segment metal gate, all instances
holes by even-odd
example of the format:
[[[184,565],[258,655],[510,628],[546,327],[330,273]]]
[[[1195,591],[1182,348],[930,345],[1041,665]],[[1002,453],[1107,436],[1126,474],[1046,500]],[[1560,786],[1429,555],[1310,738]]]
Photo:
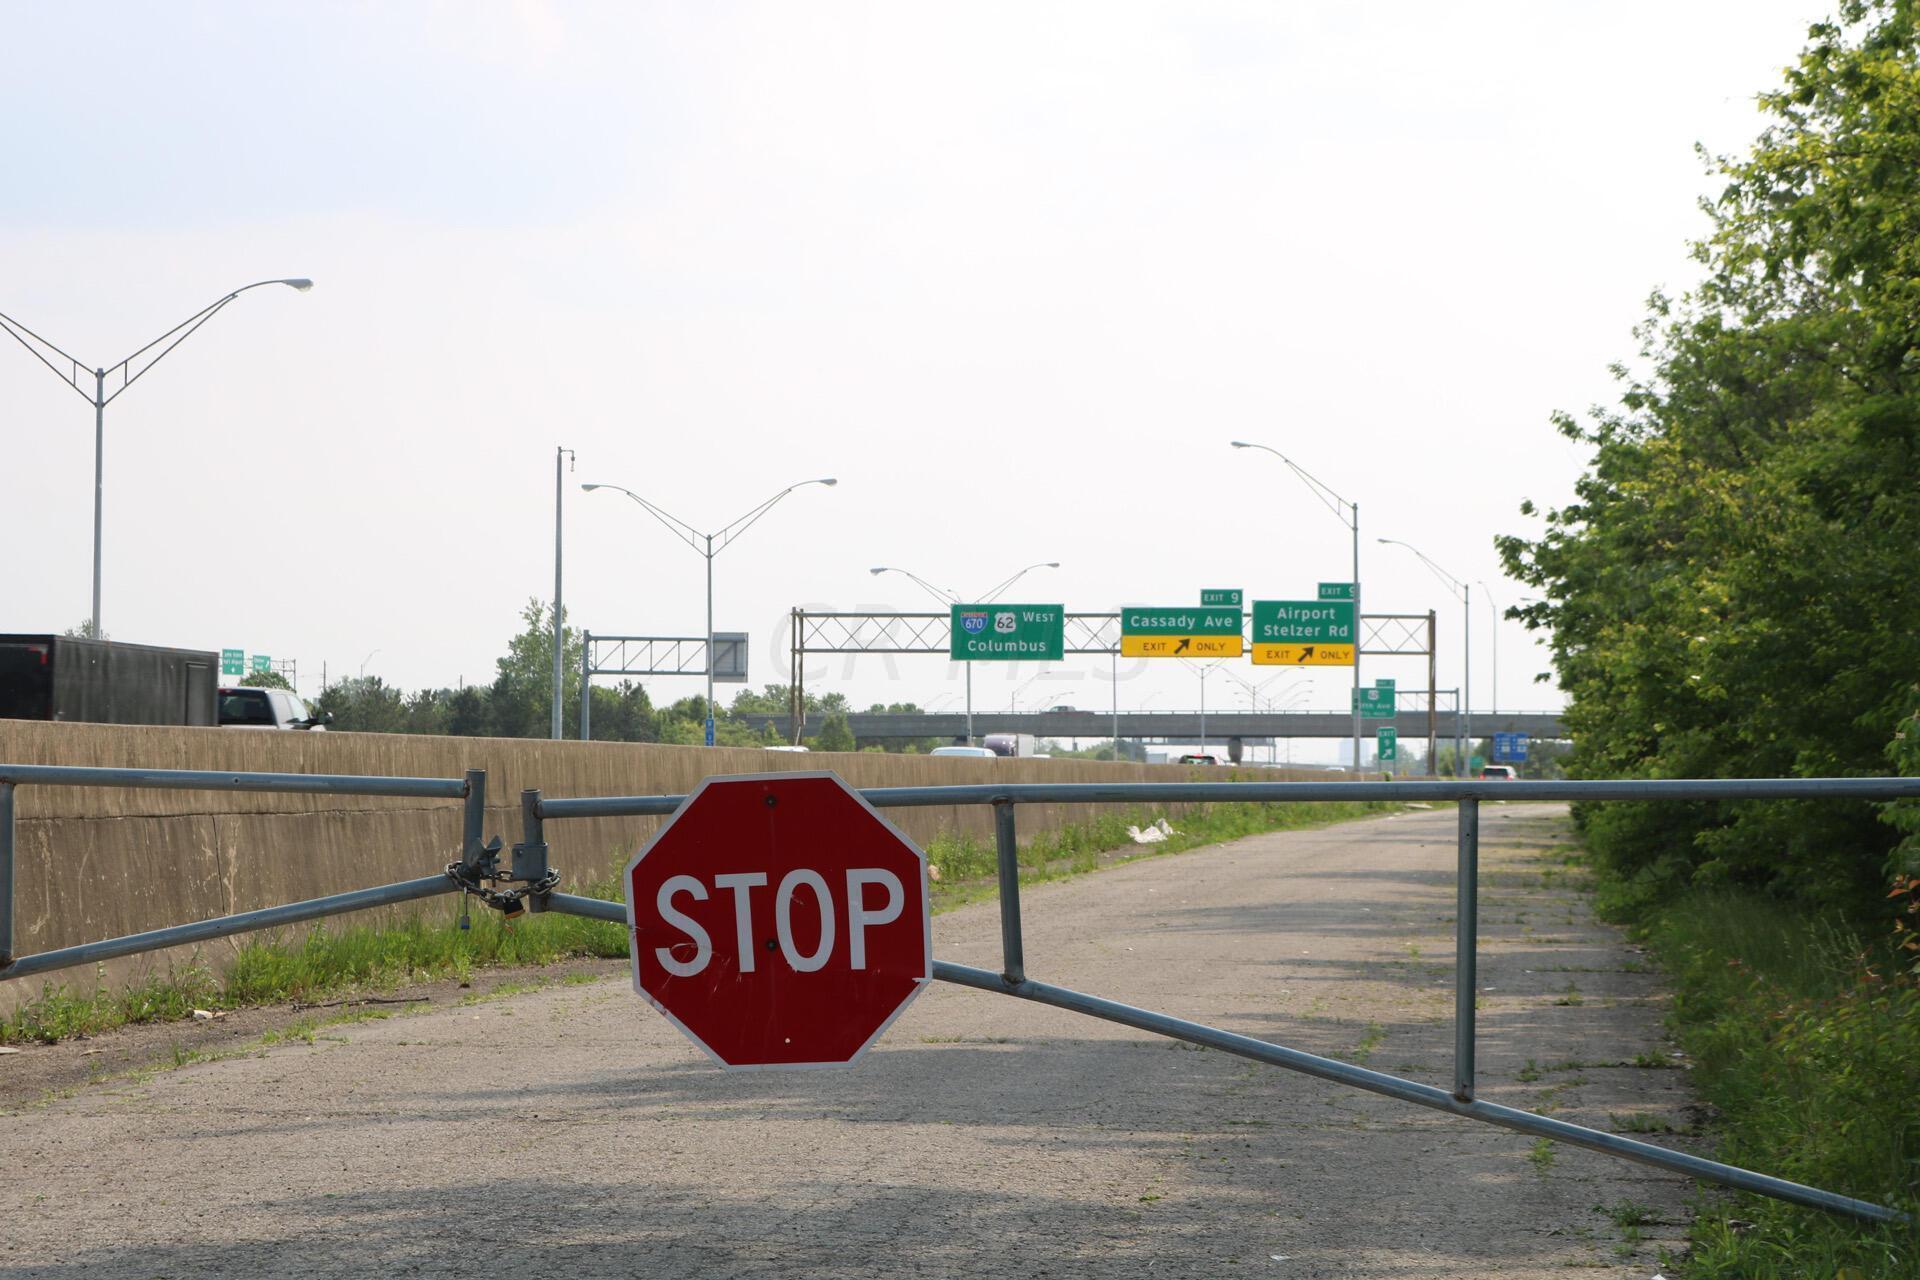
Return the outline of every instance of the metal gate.
[[[1073,1011],[1463,1117],[1775,1198],[1876,1222],[1905,1221],[1905,1215],[1883,1206],[1541,1115],[1479,1100],[1475,1095],[1475,1020],[1479,811],[1481,800],[1642,801],[1789,799],[1891,800],[1920,797],[1920,778],[1465,782],[1297,782],[993,784],[865,789],[859,793],[875,808],[986,805],[994,809],[1003,962],[999,972],[935,960],[934,978]],[[1449,1090],[1032,979],[1026,974],[1018,880],[1016,809],[1022,803],[1146,805],[1223,802],[1334,802],[1338,801],[1457,802],[1456,938],[1453,1081]],[[564,819],[671,815],[685,796],[545,798],[539,790],[522,791],[523,840],[512,848],[509,867],[499,866],[500,839],[482,843],[486,774],[472,769],[461,779],[194,772],[0,765],[0,980],[442,893],[471,892],[505,913],[550,911],[628,924],[625,904],[558,892],[545,824]],[[462,856],[436,875],[16,958],[12,953],[15,788],[22,785],[75,785],[458,798],[464,801]]]

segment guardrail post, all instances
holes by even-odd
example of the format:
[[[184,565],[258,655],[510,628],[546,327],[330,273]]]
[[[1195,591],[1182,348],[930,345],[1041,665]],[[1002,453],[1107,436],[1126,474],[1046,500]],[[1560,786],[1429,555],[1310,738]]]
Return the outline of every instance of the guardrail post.
[[[460,860],[470,869],[477,869],[484,860],[485,785],[486,775],[484,770],[471,768],[465,771],[466,791],[463,808],[463,835]]]
[[[1025,981],[1023,945],[1020,911],[1018,877],[1018,851],[1013,801],[999,800],[993,803],[997,859],[998,882],[1003,948],[1003,980],[1011,986]]]
[[[1478,800],[1470,797],[1459,800],[1456,935],[1455,1075],[1453,1096],[1463,1102],[1473,1100],[1475,1079],[1475,1005],[1477,989],[1477,894],[1479,819]]]
[[[0,781],[0,971],[11,966],[14,959],[15,802],[15,784]]]
[[[512,875],[514,880],[531,885],[538,883],[548,875],[548,846],[544,839],[544,822],[538,810],[542,792],[538,789],[524,789],[522,795],[523,841],[514,845],[512,851]],[[527,905],[531,911],[537,913],[547,910],[550,893],[541,892],[528,894]]]

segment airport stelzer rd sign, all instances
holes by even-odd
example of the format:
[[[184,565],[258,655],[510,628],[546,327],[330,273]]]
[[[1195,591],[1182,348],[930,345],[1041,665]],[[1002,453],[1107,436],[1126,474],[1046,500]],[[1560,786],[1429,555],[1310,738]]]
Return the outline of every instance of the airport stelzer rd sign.
[[[1313,665],[1352,666],[1356,659],[1355,605],[1351,600],[1255,601],[1253,605],[1252,660],[1255,665]]]

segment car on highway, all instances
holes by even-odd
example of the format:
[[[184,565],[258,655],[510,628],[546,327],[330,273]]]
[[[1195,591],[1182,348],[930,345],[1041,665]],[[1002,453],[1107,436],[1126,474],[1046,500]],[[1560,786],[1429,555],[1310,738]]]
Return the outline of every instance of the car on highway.
[[[299,696],[286,690],[249,687],[220,687],[217,692],[218,725],[225,727],[277,730],[323,730],[332,717],[315,715]]]
[[[1490,764],[1483,767],[1477,776],[1481,780],[1516,780],[1517,776],[1516,772],[1512,766],[1501,764]]]
[[[1204,753],[1186,753],[1177,757],[1173,763],[1187,765],[1217,766],[1221,763],[1217,756]]]
[[[928,753],[930,756],[980,758],[992,759],[999,758],[999,754],[987,748],[961,745],[938,746]]]

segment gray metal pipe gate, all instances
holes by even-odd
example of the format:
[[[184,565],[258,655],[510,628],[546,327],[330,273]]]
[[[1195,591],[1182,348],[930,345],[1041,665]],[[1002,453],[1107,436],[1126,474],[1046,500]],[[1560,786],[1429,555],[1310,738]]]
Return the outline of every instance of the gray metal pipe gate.
[[[994,810],[1003,957],[999,973],[935,960],[934,978],[1077,1012],[1445,1112],[1747,1191],[1875,1222],[1903,1222],[1907,1215],[1877,1204],[1475,1098],[1475,1021],[1479,816],[1481,800],[1652,801],[1667,800],[1840,799],[1875,801],[1920,798],[1920,778],[1463,782],[1301,782],[990,784],[865,789],[860,794],[876,808],[987,804]],[[1040,981],[1026,975],[1019,894],[1016,807],[1022,803],[1127,804],[1356,801],[1458,802],[1454,1073],[1451,1091]],[[537,789],[522,792],[523,836],[506,871],[497,866],[501,840],[482,843],[486,774],[470,769],[463,780],[0,765],[0,980],[447,892],[472,893],[511,916],[526,907],[630,925],[625,904],[557,892],[558,873],[549,865],[545,823],[558,819],[671,815],[685,801],[678,795],[547,799]],[[13,954],[14,789],[29,784],[458,798],[464,801],[462,855],[441,874],[16,958]]]

